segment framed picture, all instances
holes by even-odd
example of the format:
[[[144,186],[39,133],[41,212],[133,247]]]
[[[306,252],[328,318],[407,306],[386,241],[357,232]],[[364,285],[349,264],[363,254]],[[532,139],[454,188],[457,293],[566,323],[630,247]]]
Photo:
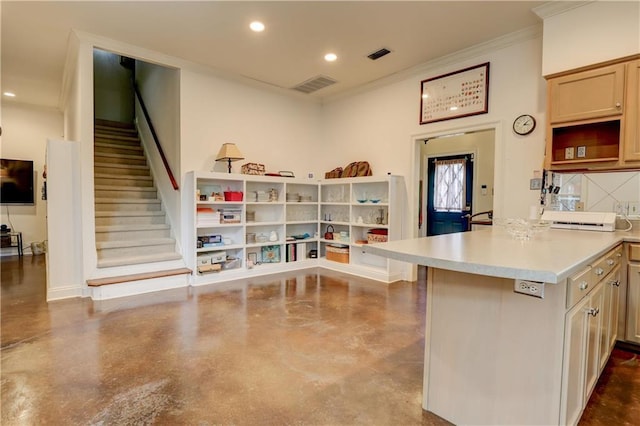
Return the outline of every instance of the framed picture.
[[[280,263],[280,245],[270,245],[268,246],[263,246],[261,250],[262,259],[262,263]]]
[[[424,124],[468,116],[486,113],[488,112],[489,68],[489,62],[421,81],[421,95],[420,124]]]

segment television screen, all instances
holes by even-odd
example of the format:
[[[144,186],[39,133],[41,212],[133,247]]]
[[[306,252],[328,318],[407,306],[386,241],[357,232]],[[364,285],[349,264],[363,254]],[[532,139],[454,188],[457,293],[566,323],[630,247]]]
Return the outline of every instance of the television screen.
[[[33,161],[25,160],[0,159],[0,204],[29,205],[34,205],[34,170]]]

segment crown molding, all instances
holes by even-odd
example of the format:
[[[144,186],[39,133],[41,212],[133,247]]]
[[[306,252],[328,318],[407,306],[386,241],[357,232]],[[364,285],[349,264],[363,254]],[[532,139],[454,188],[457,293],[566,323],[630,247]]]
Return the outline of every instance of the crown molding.
[[[587,1],[553,1],[549,2],[537,7],[533,8],[532,11],[543,20],[545,19],[585,5],[593,2],[596,0],[589,0]]]
[[[489,53],[498,50],[526,41],[542,37],[542,25],[538,24],[533,26],[507,34],[491,40],[458,51],[396,73],[362,85],[343,93],[327,97],[322,100],[324,104],[335,101],[414,77],[423,76],[448,65],[461,63]]]

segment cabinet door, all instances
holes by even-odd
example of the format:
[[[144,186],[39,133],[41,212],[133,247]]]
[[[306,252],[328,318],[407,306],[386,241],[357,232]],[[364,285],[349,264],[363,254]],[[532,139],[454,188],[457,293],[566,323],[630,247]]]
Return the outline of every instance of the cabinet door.
[[[640,59],[627,64],[626,96],[625,117],[624,146],[623,157],[625,161],[640,161]]]
[[[585,401],[585,381],[585,368],[587,333],[587,310],[590,300],[588,296],[567,313],[565,322],[564,363],[562,389],[562,417],[560,423],[570,425],[576,424],[581,414]]]
[[[627,311],[627,320],[626,339],[640,344],[640,264],[634,264],[636,263],[628,265],[628,288]]]
[[[620,266],[611,273],[609,280],[605,284],[608,288],[611,294],[611,297],[609,303],[609,324],[607,328],[607,358],[613,349],[613,345],[615,345],[618,338],[618,313],[620,309]]]
[[[617,64],[609,66],[555,78],[549,80],[549,95],[550,123],[557,123],[604,117],[623,114],[625,64]]]
[[[587,344],[586,357],[585,380],[585,390],[584,401],[587,401],[596,383],[600,370],[600,347],[602,328],[604,289],[602,281],[592,292],[586,308],[587,316]]]

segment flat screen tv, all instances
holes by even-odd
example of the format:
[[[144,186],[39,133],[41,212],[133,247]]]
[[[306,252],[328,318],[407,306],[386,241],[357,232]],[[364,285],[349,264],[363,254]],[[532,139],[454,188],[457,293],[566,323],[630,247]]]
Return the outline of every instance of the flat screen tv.
[[[5,205],[34,205],[34,166],[33,161],[27,160],[0,159],[0,204]]]

